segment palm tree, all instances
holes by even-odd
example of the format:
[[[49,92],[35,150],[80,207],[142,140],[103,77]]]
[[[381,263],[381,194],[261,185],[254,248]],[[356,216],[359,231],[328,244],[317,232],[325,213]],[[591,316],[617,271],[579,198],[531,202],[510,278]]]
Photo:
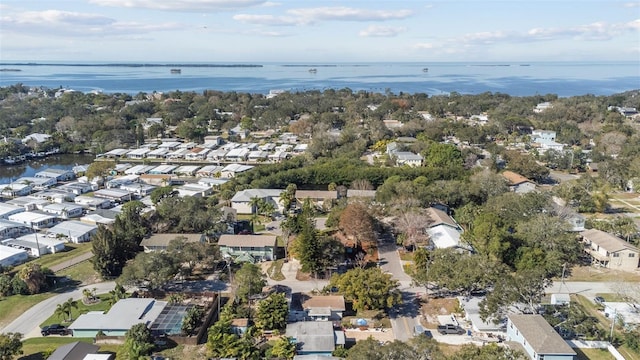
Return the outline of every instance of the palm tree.
[[[70,298],[62,304],[58,304],[56,308],[55,313],[56,315],[64,317],[66,314],[67,318],[67,322],[69,322],[73,321],[72,314],[73,308],[78,309],[78,305],[77,301],[76,301],[71,298]]]
[[[252,232],[256,233],[255,232],[255,228],[256,224],[259,220],[258,210],[263,201],[264,200],[260,198],[256,196],[257,197],[252,197],[249,202],[249,204],[251,207],[251,214]]]
[[[84,289],[82,292],[84,301],[87,302],[89,302],[93,297],[93,293],[88,289]]]
[[[119,301],[119,300],[127,298],[127,296],[126,291],[122,285],[118,284],[117,284],[115,288],[109,292],[111,296],[109,300],[109,305],[113,305]]]

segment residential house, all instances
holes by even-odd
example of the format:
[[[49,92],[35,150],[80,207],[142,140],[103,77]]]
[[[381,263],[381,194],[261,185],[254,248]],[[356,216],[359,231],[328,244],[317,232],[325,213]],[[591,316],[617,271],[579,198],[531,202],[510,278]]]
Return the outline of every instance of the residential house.
[[[74,199],[74,203],[75,203],[89,210],[106,209],[113,207],[111,200],[107,199],[93,197],[87,196],[78,196]]]
[[[211,188],[217,189],[222,185],[229,181],[228,179],[224,179],[214,178],[203,177],[198,180],[197,184],[204,186],[207,186]]]
[[[211,150],[211,149],[204,147],[197,147],[192,149],[191,148],[190,152],[185,155],[185,159],[187,160],[194,161],[201,161],[206,159],[207,155]]]
[[[28,227],[21,223],[16,222],[4,219],[0,219],[0,240],[8,238],[14,238],[22,235],[31,231]]]
[[[155,175],[162,174],[170,174],[179,166],[173,165],[159,165],[148,171],[147,174],[151,174]]]
[[[412,167],[418,167],[422,166],[424,159],[421,155],[410,152],[400,151],[392,152],[392,156],[395,160],[397,166],[402,166],[406,165]]]
[[[38,144],[44,143],[45,142],[51,138],[51,135],[40,133],[33,133],[26,136],[26,137],[22,139],[22,144],[26,144],[32,141]]]
[[[210,161],[220,161],[224,160],[226,155],[229,151],[229,149],[223,148],[219,148],[209,152],[207,155],[207,160]]]
[[[53,226],[56,222],[56,217],[51,215],[46,214],[37,212],[28,211],[18,213],[8,216],[8,220],[21,223],[32,229],[42,229],[47,228]]]
[[[589,229],[584,231],[580,232],[584,246],[584,251],[592,257],[592,262],[601,266],[612,269],[626,271],[635,271],[639,268],[640,253],[640,249],[621,239],[615,236],[603,231],[595,229]]]
[[[24,207],[20,206],[12,205],[5,203],[0,203],[0,219],[7,219],[12,215],[26,211]]]
[[[74,203],[65,202],[63,203],[57,203],[46,205],[41,210],[47,213],[52,214],[59,218],[64,219],[68,219],[82,216],[84,212],[84,208]]]
[[[150,195],[157,187],[153,185],[145,184],[147,183],[140,183],[130,184],[121,186],[120,189],[123,190],[127,191],[133,194],[138,197],[144,197]]]
[[[158,166],[148,165],[137,165],[132,167],[125,170],[124,173],[127,175],[139,175],[146,174],[153,169],[157,167]]]
[[[196,184],[185,184],[174,189],[177,191],[179,197],[188,197],[186,196],[195,197],[207,197],[213,193],[213,189],[211,186]]]
[[[196,173],[200,167],[201,166],[187,165],[183,165],[185,166],[181,166],[174,170],[174,174],[178,176],[184,176],[191,177],[195,176]]]
[[[118,148],[119,149],[114,149],[99,156],[97,157],[116,158],[120,158],[127,154],[130,150],[126,149]]]
[[[430,244],[431,248],[457,248],[469,250],[469,246],[464,246],[461,241],[461,235],[463,231],[462,227],[450,216],[444,210],[434,207],[428,207],[427,213],[431,221],[426,225],[426,232],[429,236]]]
[[[510,190],[517,193],[527,193],[536,190],[536,184],[530,180],[523,176],[514,172],[506,170],[501,174],[507,181]]]
[[[54,178],[40,177],[22,177],[18,179],[13,183],[21,183],[31,185],[35,191],[50,189],[49,188],[56,185],[58,181]]]
[[[33,187],[31,185],[23,183],[14,182],[9,184],[0,184],[0,195],[8,197],[25,196],[29,195],[33,191]]]
[[[23,263],[27,261],[29,254],[27,250],[17,247],[0,244],[0,266],[7,268],[7,267],[16,266]]]
[[[93,311],[80,315],[68,328],[73,331],[73,337],[95,337],[99,331],[108,336],[124,336],[127,331],[134,325],[140,323],[144,323],[151,328],[162,312],[167,306],[167,302],[157,300],[148,298],[129,298],[120,300],[111,307],[109,311],[105,313],[101,311]]]
[[[68,239],[68,241],[76,244],[90,241],[93,235],[97,234],[98,226],[89,224],[79,221],[71,221],[65,221],[58,224],[47,230],[47,234],[50,234],[54,236],[62,236]]]
[[[204,234],[186,234],[168,233],[166,234],[154,234],[149,237],[142,240],[139,246],[143,247],[145,252],[164,251],[168,248],[170,242],[176,239],[180,239],[188,243],[206,243],[206,238]]]
[[[338,199],[338,192],[335,190],[331,191],[319,190],[296,190],[295,197],[299,207],[303,207],[302,206],[306,199],[310,200],[312,204],[321,209],[330,209]]]
[[[517,315],[508,315],[507,330],[507,336],[508,340],[518,344],[515,349],[521,350],[533,360],[574,360],[577,354],[562,338],[541,315]]]
[[[253,150],[255,151],[250,151],[248,155],[248,161],[255,162],[263,162],[267,160],[269,155],[269,152],[260,150]]]
[[[12,199],[5,202],[5,204],[19,206],[24,208],[24,211],[42,210],[45,206],[51,204],[50,200],[38,198],[31,196],[25,196],[23,197],[17,197]]]
[[[93,191],[98,188],[90,183],[85,182],[81,182],[77,181],[79,182],[74,182],[65,184],[56,188],[59,190],[69,192],[75,195],[81,195]]]
[[[221,172],[221,178],[228,178],[226,179],[234,178],[236,174],[242,173],[249,170],[253,168],[255,166],[238,164],[234,163],[235,164],[230,164],[224,167]]]
[[[362,198],[375,199],[376,194],[376,190],[358,190],[348,189],[347,192],[347,198],[349,199],[358,198]]]
[[[268,158],[270,162],[274,163],[278,163],[291,157],[291,154],[286,151],[276,151],[272,154],[268,155]]]
[[[304,143],[305,144],[297,144],[292,150],[294,154],[302,154],[307,151],[308,147],[308,144]]]
[[[132,200],[132,193],[129,191],[121,189],[101,189],[94,192],[94,197],[99,198],[107,199],[117,203],[122,203],[127,202]]]
[[[158,147],[158,148],[151,151],[146,154],[146,157],[150,159],[163,159],[167,157],[167,155],[172,151],[168,148],[162,147]]]
[[[303,295],[302,303],[302,307],[306,314],[307,318],[316,321],[341,321],[344,312],[346,309],[344,296],[339,295],[311,296]]]
[[[27,250],[32,257],[39,257],[45,254],[56,253],[65,250],[65,242],[57,239],[43,236],[36,233],[33,233],[24,235],[14,239],[3,240],[1,244],[21,249]]]
[[[331,356],[337,345],[345,345],[345,336],[343,331],[339,330],[334,330],[332,322],[316,321],[309,322],[297,322],[287,324],[286,332],[286,336],[291,337],[292,341],[296,343],[297,355],[312,355]]]
[[[74,180],[76,176],[74,172],[70,170],[56,169],[49,168],[45,170],[38,172],[33,176],[43,178],[55,178],[57,182],[62,182]]]
[[[71,343],[62,345],[57,348],[46,360],[84,360],[87,355],[97,353],[100,348],[99,346],[91,344],[84,342],[77,341]]]
[[[235,148],[231,150],[224,156],[227,161],[242,162],[246,161],[250,152],[250,150],[246,148]]]
[[[166,149],[170,151],[173,151],[178,148],[181,144],[181,142],[179,141],[163,141],[162,143],[158,145],[158,149]]]
[[[275,260],[276,256],[276,249],[277,245],[276,240],[276,236],[268,235],[239,235],[223,234],[218,241],[218,246],[223,257],[227,258],[231,257],[236,259],[240,257],[252,259],[257,262]]]
[[[147,153],[151,152],[151,149],[147,148],[140,148],[128,152],[126,155],[127,158],[132,159],[143,159],[145,158]]]
[[[537,106],[533,109],[534,113],[540,113],[552,107],[552,104],[549,102],[545,102],[535,105]]]
[[[255,211],[250,204],[253,198],[258,198],[274,205],[276,211],[283,211],[281,202],[280,201],[280,195],[285,191],[281,189],[248,189],[239,191],[232,197],[231,202],[232,208],[236,209],[238,214],[251,214]]]
[[[177,181],[176,176],[172,174],[141,174],[140,177],[140,181],[147,184],[155,186],[168,186],[172,185]]]
[[[190,153],[190,149],[179,148],[175,150],[166,154],[166,158],[175,160],[178,159],[184,159],[185,156]]]
[[[139,182],[140,175],[132,174],[134,175],[128,175],[122,176],[109,180],[105,183],[105,187],[109,189],[112,188],[119,188],[123,185],[135,184]]]
[[[222,170],[224,167],[223,166],[215,165],[208,165],[201,168],[196,172],[196,176],[201,177],[220,177]]]

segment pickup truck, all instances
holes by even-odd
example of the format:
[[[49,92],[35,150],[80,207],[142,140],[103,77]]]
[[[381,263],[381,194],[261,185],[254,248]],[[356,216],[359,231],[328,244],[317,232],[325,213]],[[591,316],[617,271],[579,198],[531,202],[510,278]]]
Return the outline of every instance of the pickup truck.
[[[438,332],[443,335],[450,334],[456,334],[461,335],[465,333],[464,329],[458,326],[452,324],[449,324],[445,325],[439,325],[437,328]]]
[[[42,336],[55,335],[67,335],[70,333],[68,329],[64,326],[59,324],[53,324],[48,326],[44,326],[41,330],[41,334]]]

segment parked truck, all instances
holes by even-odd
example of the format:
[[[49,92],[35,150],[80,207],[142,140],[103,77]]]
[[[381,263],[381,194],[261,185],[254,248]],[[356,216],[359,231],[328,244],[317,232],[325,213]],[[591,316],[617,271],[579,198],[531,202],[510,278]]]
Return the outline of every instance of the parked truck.
[[[447,324],[445,325],[439,325],[437,328],[438,332],[443,335],[450,334],[456,334],[461,335],[465,333],[465,330],[459,326],[458,326],[451,324]]]

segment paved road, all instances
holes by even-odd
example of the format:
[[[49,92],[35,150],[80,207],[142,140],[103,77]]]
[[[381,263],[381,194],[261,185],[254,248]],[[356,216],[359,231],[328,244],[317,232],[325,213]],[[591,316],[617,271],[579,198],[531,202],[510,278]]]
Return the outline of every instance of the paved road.
[[[85,253],[78,256],[72,258],[64,262],[54,265],[53,265],[49,268],[55,273],[68,268],[75,265],[88,260],[92,258],[94,254],[90,251]]]
[[[569,282],[565,281],[564,283],[559,282],[555,282],[544,291],[548,294],[556,293],[567,294],[579,294],[589,298],[592,302],[597,293],[615,293],[617,288],[620,284],[612,282]]]
[[[115,282],[103,282],[89,285],[75,289],[70,290],[45,300],[35,305],[20,316],[6,327],[0,331],[0,333],[14,332],[18,332],[24,335],[24,338],[40,337],[39,325],[53,315],[58,304],[61,304],[71,298],[77,300],[82,298],[82,292],[85,288],[91,290],[96,289],[96,294],[101,294],[109,292],[115,288]]]

